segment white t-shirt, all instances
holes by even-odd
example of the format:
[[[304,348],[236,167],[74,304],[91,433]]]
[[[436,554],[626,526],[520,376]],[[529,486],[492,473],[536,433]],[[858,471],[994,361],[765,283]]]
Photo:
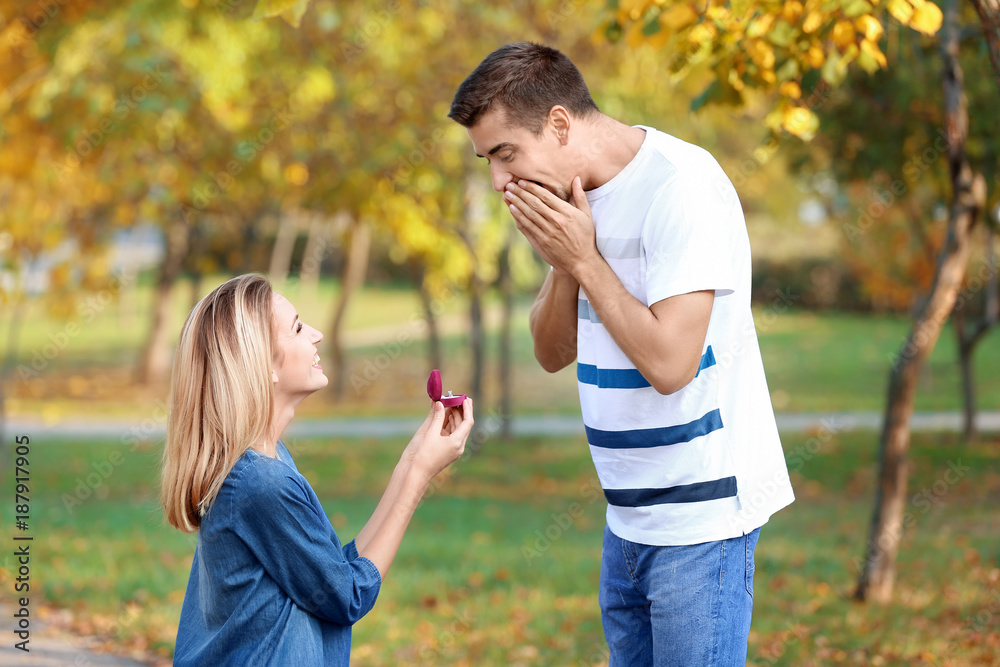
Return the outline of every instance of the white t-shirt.
[[[647,132],[643,144],[632,161],[608,183],[586,193],[593,214],[598,248],[628,292],[647,307],[667,297],[702,290],[715,290],[715,299],[698,375],[674,395],[661,395],[648,383],[607,332],[581,287],[579,298],[577,373],[583,419],[597,473],[608,501],[607,523],[619,538],[650,545],[684,545],[731,538],[750,532],[794,499],[773,414],[750,306],[751,256],[745,221],[736,190],[715,159],[705,150],[649,127],[639,126]]]

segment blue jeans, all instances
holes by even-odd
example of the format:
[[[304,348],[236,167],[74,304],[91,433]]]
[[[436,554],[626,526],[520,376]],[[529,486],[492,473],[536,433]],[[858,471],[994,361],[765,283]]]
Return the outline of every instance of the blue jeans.
[[[754,552],[760,529],[737,538],[685,546],[650,546],[622,540],[605,527],[599,595],[603,626],[610,651],[610,667],[733,667],[745,665],[753,599]]]

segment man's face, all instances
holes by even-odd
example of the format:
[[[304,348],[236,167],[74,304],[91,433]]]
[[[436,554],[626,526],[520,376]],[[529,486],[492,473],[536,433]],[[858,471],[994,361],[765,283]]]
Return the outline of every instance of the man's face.
[[[571,178],[564,177],[559,168],[566,169],[564,155],[559,154],[560,149],[564,148],[555,132],[546,124],[538,135],[523,127],[508,125],[503,110],[492,110],[483,116],[475,126],[467,129],[478,157],[485,157],[490,165],[493,189],[502,193],[507,183],[521,179],[537,183],[565,201],[569,201]]]

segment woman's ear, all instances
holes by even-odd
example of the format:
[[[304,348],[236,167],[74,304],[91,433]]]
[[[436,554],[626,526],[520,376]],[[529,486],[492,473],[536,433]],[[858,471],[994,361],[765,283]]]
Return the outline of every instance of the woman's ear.
[[[273,369],[272,372],[272,382],[276,384],[278,381],[278,377],[275,371]]]

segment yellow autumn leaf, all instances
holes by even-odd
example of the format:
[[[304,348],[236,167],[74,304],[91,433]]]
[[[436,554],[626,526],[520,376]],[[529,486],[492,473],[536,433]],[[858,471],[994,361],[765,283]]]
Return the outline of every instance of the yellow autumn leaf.
[[[802,15],[804,8],[802,4],[796,0],[790,0],[782,5],[781,13],[782,17],[789,23],[794,25]]]
[[[782,127],[790,133],[804,140],[809,140],[814,136],[819,124],[819,119],[812,111],[803,107],[791,106],[784,110],[782,121]]]
[[[801,96],[801,89],[798,83],[791,81],[784,81],[779,88],[779,93],[784,96],[794,99],[799,99]]]
[[[772,69],[775,63],[775,55],[773,49],[767,43],[762,40],[752,40],[747,47],[752,60],[761,68],[768,70]]]
[[[885,56],[881,51],[876,43],[867,39],[861,41],[860,49],[862,53],[870,57],[876,61],[881,68],[887,68],[887,60]]]
[[[843,52],[849,45],[854,43],[855,37],[855,31],[851,22],[846,20],[840,20],[834,26],[831,35],[833,41]]]
[[[678,3],[670,6],[670,8],[660,14],[658,20],[661,26],[673,32],[679,31],[695,22],[698,18],[698,14],[687,3]]]
[[[825,54],[822,48],[819,44],[813,43],[810,47],[806,55],[807,61],[812,68],[820,68],[824,63],[826,59]]]
[[[634,49],[639,47],[645,39],[645,35],[643,33],[643,24],[636,22],[629,27],[625,37],[625,42],[629,47]]]
[[[729,15],[729,11],[725,6],[715,5],[708,8],[706,15],[709,19],[721,21],[725,20]]]
[[[280,16],[290,25],[295,28],[299,27],[303,16],[309,5],[309,0],[298,0],[295,4],[280,13]]]
[[[619,14],[633,21],[639,20],[643,15],[651,3],[649,0],[622,0],[619,5]]]
[[[857,58],[860,53],[860,50],[856,44],[850,44],[845,51],[838,64],[838,68],[846,69],[847,66]]]
[[[299,186],[303,185],[309,180],[309,172],[306,165],[299,162],[295,162],[286,166],[284,170],[284,179],[291,184]]]
[[[652,35],[646,36],[646,42],[649,46],[651,48],[655,50],[659,50],[667,46],[672,35],[667,31],[662,29]]]
[[[730,69],[726,76],[730,86],[737,91],[744,91],[745,85],[738,72],[737,69]]]
[[[300,0],[258,0],[251,17],[255,21],[279,15],[286,11],[293,10]]]
[[[866,39],[873,41],[877,41],[882,35],[884,31],[882,25],[876,18],[869,14],[865,14],[857,18],[855,22],[855,27],[865,35]]]
[[[824,17],[823,13],[817,10],[814,10],[809,13],[803,22],[801,28],[804,33],[811,33],[816,31],[822,25]]]
[[[715,37],[716,33],[714,25],[710,24],[701,23],[692,28],[688,36],[689,42],[696,44],[702,44],[710,42]]]
[[[889,0],[887,7],[890,14],[899,21],[904,24],[909,24],[911,18],[914,12],[913,6],[906,0]]]
[[[939,7],[931,2],[925,2],[921,5],[916,7],[912,17],[908,25],[922,33],[929,35],[935,34],[941,27],[943,16]]]
[[[767,34],[773,26],[775,15],[773,14],[765,14],[755,18],[750,24],[746,31],[747,37],[761,37]]]

